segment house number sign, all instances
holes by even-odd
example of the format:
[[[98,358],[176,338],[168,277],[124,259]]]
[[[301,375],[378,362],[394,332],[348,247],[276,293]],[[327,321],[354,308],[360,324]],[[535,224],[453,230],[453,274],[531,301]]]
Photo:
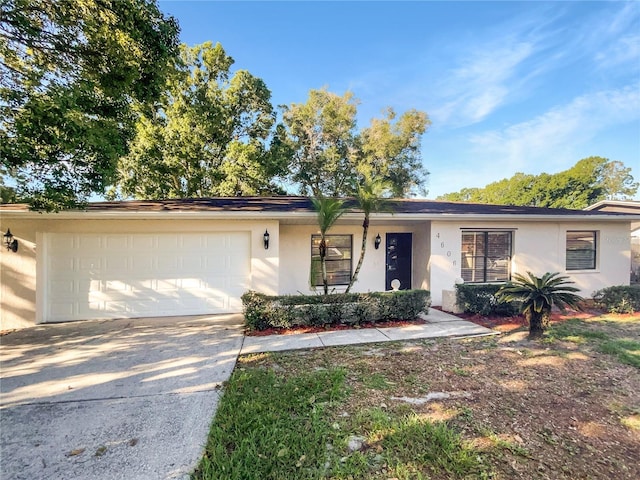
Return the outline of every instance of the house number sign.
[[[445,241],[440,241],[440,248],[444,250],[446,248]],[[450,249],[446,251],[446,255],[449,259],[450,258],[452,257],[452,253]],[[452,267],[457,265],[457,261],[455,259],[451,259],[451,263]],[[441,235],[438,231],[435,235],[436,239],[440,239]]]

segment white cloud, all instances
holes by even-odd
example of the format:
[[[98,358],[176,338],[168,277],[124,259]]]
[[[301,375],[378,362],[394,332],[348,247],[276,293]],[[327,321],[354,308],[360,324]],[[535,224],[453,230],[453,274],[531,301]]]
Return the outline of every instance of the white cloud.
[[[637,70],[640,66],[640,35],[627,35],[620,38],[605,51],[600,52],[596,54],[595,59],[601,68],[607,68],[619,65],[633,62]]]
[[[432,117],[440,124],[453,124],[457,126],[473,124],[481,121],[502,105],[510,94],[510,85],[519,72],[519,67],[531,56],[535,49],[531,42],[522,42],[516,43],[504,42],[510,45],[497,48],[487,45],[461,61],[465,66],[457,68],[445,75],[446,84],[441,86],[443,94],[441,98],[443,104],[431,111]]]
[[[594,62],[596,67],[606,71],[608,80],[613,80],[612,67],[619,67],[618,73],[634,74],[640,67],[640,37],[637,26],[640,21],[640,2],[624,2],[620,8],[615,2],[608,8],[603,8],[581,19],[573,19],[574,25],[567,28],[572,9],[560,7],[526,12],[529,16],[517,18],[496,28],[472,49],[463,47],[453,51],[451,61],[459,66],[443,73],[443,81],[431,91],[438,93],[437,103],[429,108],[436,125],[459,127],[476,124],[488,118],[499,109],[513,102],[539,93],[535,79],[539,79],[543,85],[549,81],[543,77],[550,72],[562,70],[571,64],[579,70]],[[582,71],[582,75],[589,75],[588,71]]]
[[[602,8],[595,11],[593,15],[586,18],[583,25],[575,34],[567,38],[567,50],[573,58],[584,58],[594,62],[596,67],[608,70],[608,76],[612,75],[611,67],[624,67],[626,71],[630,66],[636,73],[640,65],[640,35],[638,34],[640,22],[640,2],[612,2],[603,4]]]
[[[553,167],[554,159],[558,153],[588,141],[601,131],[623,124],[640,119],[640,84],[635,84],[616,90],[608,90],[580,96],[569,103],[555,108],[531,120],[512,125],[502,130],[494,130],[474,135],[470,139],[476,153],[482,156],[496,159],[502,162],[507,162],[513,169],[522,169],[526,167],[527,172]]]
[[[637,22],[640,16],[640,5],[636,2],[619,2],[623,5],[608,22],[602,24],[604,32],[612,36],[618,36],[625,31],[631,29],[633,24]]]

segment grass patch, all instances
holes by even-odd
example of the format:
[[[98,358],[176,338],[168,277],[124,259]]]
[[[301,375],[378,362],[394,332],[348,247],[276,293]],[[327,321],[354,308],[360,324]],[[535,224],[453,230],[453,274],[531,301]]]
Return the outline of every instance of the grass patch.
[[[380,444],[384,451],[393,453],[386,455],[392,475],[401,478],[429,479],[433,475],[441,475],[446,472],[448,478],[463,478],[472,474],[477,476],[485,473],[476,450],[463,444],[460,435],[444,422],[431,422],[413,414],[395,420],[385,433]]]
[[[607,340],[610,336],[604,332],[591,330],[589,324],[582,320],[572,319],[565,322],[552,325],[548,335],[548,339],[562,339],[581,344],[589,341],[590,340]]]
[[[640,369],[640,342],[629,340],[608,340],[599,344],[598,350],[604,353],[615,355],[621,362],[635,367]]]
[[[279,378],[273,371],[260,368],[248,368],[234,372],[227,385],[210,433],[205,454],[192,478],[199,479],[256,479],[323,478],[327,456],[327,443],[334,442],[335,431],[328,419],[328,414],[334,402],[345,395],[344,379],[345,371],[339,368],[297,375],[288,379]]]
[[[640,431],[640,414],[634,414],[636,415],[632,415],[625,417],[621,418],[621,423],[625,426],[631,430],[633,430]]]
[[[569,341],[578,344],[586,344],[593,345],[599,352],[614,355],[622,363],[640,368],[640,342],[625,338],[626,332],[623,327],[625,322],[614,321],[605,317],[605,319],[594,321],[588,321],[573,319],[552,326],[548,335],[548,340],[551,341],[559,339]]]
[[[379,373],[373,373],[363,379],[364,383],[368,388],[380,390],[386,390],[392,387],[393,383],[388,380],[385,376]]]
[[[454,366],[454,368],[452,370],[454,374],[461,376],[466,377],[471,375],[471,373],[463,368],[457,367],[459,366]]]
[[[289,372],[285,375],[259,366],[249,366],[236,371],[229,381],[210,432],[205,454],[192,478],[197,479],[365,479],[373,478],[428,479],[435,475],[439,478],[481,478],[486,472],[480,453],[464,443],[458,433],[445,422],[431,422],[417,415],[406,405],[390,410],[375,407],[361,410],[352,415],[341,414],[341,408],[347,406],[350,393],[345,384],[346,372],[343,368],[322,369],[312,372]],[[348,447],[354,437],[362,439],[362,448]],[[389,388],[389,382],[381,376],[372,383]]]

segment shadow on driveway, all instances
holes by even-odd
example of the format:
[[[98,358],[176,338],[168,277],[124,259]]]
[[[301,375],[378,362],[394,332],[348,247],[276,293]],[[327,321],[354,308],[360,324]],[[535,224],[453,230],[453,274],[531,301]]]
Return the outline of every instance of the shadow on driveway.
[[[243,339],[241,314],[217,316],[91,321],[41,326],[18,331],[0,338],[0,357],[2,377],[0,384],[1,478],[126,479],[184,478],[196,465],[200,457],[219,398],[219,387],[232,373]]]

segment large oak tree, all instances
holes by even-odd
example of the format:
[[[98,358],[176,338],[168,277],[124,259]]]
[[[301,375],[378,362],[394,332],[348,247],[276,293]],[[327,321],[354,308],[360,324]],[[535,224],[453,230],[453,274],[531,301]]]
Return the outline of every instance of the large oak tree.
[[[287,153],[284,144],[284,133],[281,128],[274,131],[275,114],[270,101],[271,94],[263,81],[243,69],[230,73],[234,60],[226,54],[222,46],[208,42],[192,47],[181,45],[180,60],[168,80],[156,110],[139,116],[136,135],[129,153],[119,162],[117,187],[113,194],[141,198],[173,198],[272,194],[282,192],[274,181],[285,173]]]
[[[22,196],[30,199],[34,207],[52,210],[72,206],[94,193],[101,193],[113,179],[117,159],[125,153],[134,132],[134,103],[141,109],[148,109],[158,98],[167,68],[177,53],[178,26],[175,20],[162,14],[153,0],[3,0],[0,5],[0,160]]]

